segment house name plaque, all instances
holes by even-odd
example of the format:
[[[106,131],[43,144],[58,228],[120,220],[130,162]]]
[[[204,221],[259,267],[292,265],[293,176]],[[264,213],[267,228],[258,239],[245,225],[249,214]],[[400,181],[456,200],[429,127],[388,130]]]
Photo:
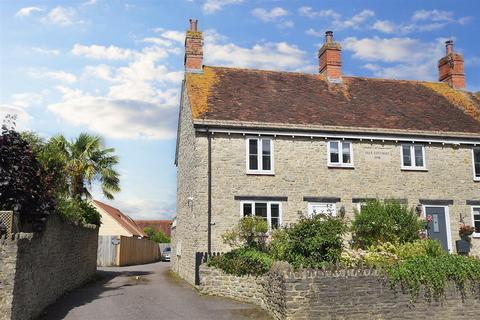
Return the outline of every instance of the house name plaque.
[[[387,163],[391,161],[391,153],[389,149],[382,149],[373,148],[365,150],[365,161],[368,162]]]

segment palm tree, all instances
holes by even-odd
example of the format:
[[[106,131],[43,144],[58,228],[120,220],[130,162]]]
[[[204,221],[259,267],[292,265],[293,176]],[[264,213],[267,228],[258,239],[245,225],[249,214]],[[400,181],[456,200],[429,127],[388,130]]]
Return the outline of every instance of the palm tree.
[[[81,133],[75,140],[69,141],[62,135],[56,136],[50,139],[49,143],[53,144],[65,160],[65,164],[70,194],[73,198],[91,197],[90,191],[93,182],[99,182],[104,196],[109,199],[113,199],[113,193],[120,191],[119,183],[119,174],[114,168],[118,163],[118,156],[114,155],[115,148],[104,148],[102,138],[99,136],[92,135],[85,133]]]

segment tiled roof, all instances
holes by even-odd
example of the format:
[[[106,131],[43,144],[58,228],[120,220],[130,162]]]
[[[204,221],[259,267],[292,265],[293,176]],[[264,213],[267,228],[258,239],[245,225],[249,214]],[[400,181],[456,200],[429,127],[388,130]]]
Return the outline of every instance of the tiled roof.
[[[97,200],[93,200],[94,204],[96,205],[105,212],[113,218],[118,223],[130,233],[134,236],[141,236],[143,237],[148,236],[144,232],[142,228],[141,228],[128,216],[124,214],[118,209],[101,202]]]
[[[401,130],[470,133],[480,134],[480,95],[454,90],[445,83],[349,77],[343,76],[343,84],[331,84],[322,75],[299,73],[255,70],[204,66],[204,73],[186,73],[186,87],[194,120],[206,120],[266,123],[275,123],[289,125],[330,126],[350,128]]]
[[[135,220],[136,223],[142,230],[147,227],[152,227],[156,232],[160,231],[164,232],[167,236],[171,237],[171,230],[172,220]]]

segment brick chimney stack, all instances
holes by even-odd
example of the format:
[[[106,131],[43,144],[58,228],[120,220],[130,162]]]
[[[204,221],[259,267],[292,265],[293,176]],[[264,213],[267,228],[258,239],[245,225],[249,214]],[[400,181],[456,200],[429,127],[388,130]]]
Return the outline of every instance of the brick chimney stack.
[[[440,59],[438,63],[439,73],[439,81],[448,83],[452,88],[457,89],[465,89],[466,84],[465,82],[464,63],[464,59],[462,55],[458,53],[454,52],[453,43],[452,39],[451,40],[446,41],[446,56]]]
[[[341,47],[339,43],[333,41],[333,32],[327,30],[324,45],[320,49],[318,54],[319,60],[319,72],[327,77],[328,80],[332,82],[342,82],[341,59]]]
[[[203,72],[203,37],[202,32],[197,30],[197,26],[198,20],[190,19],[190,29],[186,31],[185,46],[185,55],[184,64],[186,72],[199,73]]]

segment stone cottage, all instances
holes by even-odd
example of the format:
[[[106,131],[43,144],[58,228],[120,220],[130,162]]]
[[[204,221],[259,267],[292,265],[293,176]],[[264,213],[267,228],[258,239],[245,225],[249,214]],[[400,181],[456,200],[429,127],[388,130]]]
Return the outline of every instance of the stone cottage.
[[[227,251],[220,235],[233,227],[243,215],[263,216],[272,228],[297,221],[300,217],[323,213],[352,217],[365,201],[374,198],[399,201],[415,209],[419,214],[432,216],[431,236],[439,240],[447,250],[454,252],[461,221],[476,227],[472,251],[480,254],[480,220],[480,95],[465,91],[464,56],[454,51],[452,41],[446,41],[446,55],[438,61],[439,82],[393,80],[346,76],[342,74],[341,45],[334,41],[332,32],[327,32],[325,42],[319,51],[319,74],[314,74],[203,66],[202,32],[197,29],[197,20],[191,20],[185,41],[185,78],[183,82],[175,163],[178,169],[177,213],[172,232],[172,269],[189,282],[194,283],[195,252]]]

